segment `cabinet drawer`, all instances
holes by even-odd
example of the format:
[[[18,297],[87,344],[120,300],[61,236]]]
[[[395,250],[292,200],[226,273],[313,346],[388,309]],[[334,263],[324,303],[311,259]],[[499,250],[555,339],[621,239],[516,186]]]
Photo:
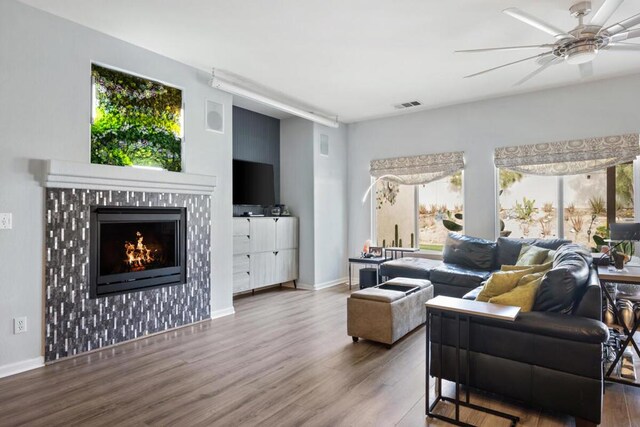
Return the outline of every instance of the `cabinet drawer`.
[[[251,289],[251,279],[250,275],[246,272],[239,273],[235,273],[233,276],[233,292],[236,293],[244,291]]]
[[[250,255],[233,255],[233,274],[250,271]]]
[[[250,218],[234,218],[233,223],[233,235],[236,236],[245,235],[245,236],[250,234]]]
[[[246,235],[241,236],[233,236],[233,254],[241,254],[245,253],[250,252],[251,248],[251,239]]]

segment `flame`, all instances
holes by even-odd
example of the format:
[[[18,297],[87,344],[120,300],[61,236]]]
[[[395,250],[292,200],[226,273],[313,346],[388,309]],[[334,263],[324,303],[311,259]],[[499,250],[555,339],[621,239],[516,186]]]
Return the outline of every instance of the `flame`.
[[[125,253],[127,257],[124,261],[135,271],[140,271],[145,269],[146,265],[154,261],[154,257],[152,256],[152,252],[143,242],[144,238],[140,231],[136,232],[137,242],[136,244],[127,241],[124,246],[125,248]]]

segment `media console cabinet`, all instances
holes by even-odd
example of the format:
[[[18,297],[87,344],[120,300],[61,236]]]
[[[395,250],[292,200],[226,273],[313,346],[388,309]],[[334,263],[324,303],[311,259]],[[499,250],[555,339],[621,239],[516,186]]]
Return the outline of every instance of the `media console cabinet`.
[[[268,286],[280,284],[297,280],[298,276],[298,217],[234,217],[233,222],[233,257],[233,290],[234,294],[245,292]]]

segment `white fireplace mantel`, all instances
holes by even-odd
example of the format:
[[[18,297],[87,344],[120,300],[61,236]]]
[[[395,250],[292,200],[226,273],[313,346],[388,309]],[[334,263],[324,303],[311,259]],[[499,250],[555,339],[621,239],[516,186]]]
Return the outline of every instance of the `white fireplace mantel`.
[[[193,194],[203,194],[210,195],[214,191],[217,181],[215,176],[173,172],[131,167],[112,166],[57,160],[49,160],[45,162],[43,178],[43,186],[49,188],[65,188],[107,190],[141,191],[156,192],[171,192]]]

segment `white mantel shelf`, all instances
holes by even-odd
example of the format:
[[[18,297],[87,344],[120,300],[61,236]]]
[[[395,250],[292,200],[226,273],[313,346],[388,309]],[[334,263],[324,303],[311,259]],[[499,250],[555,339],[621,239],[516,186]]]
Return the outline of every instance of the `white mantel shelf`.
[[[214,191],[216,184],[216,176],[192,174],[127,167],[103,165],[56,160],[49,160],[45,162],[45,170],[43,176],[43,186],[49,188],[66,188],[104,190],[142,191],[155,192],[171,192],[193,194],[203,194],[210,195]]]

